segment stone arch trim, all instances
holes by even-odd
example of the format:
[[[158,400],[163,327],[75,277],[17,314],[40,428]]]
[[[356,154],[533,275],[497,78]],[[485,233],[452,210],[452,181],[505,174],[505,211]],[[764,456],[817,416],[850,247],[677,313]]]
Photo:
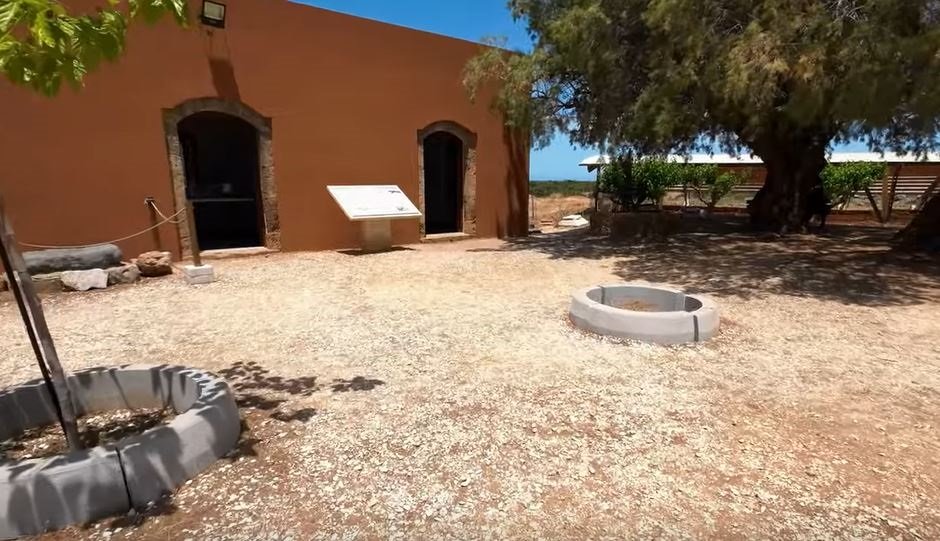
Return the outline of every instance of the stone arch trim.
[[[273,153],[273,133],[271,119],[262,115],[244,103],[210,97],[187,100],[170,109],[163,109],[163,118],[174,203],[177,212],[185,208],[186,202],[186,187],[185,168],[178,130],[179,122],[194,114],[204,112],[215,112],[227,114],[238,118],[250,124],[256,129],[258,136],[260,194],[263,212],[265,247],[274,250],[281,249],[281,234],[278,210],[277,187],[275,180]],[[184,224],[177,227],[182,257],[191,256],[191,245],[188,227]]]
[[[423,148],[425,139],[432,134],[443,131],[451,134],[462,140],[464,169],[462,207],[462,232],[469,235],[475,235],[477,222],[476,207],[477,165],[477,134],[456,122],[450,121],[438,121],[418,130],[417,138],[418,158],[418,179],[419,183],[418,200],[418,206],[422,213],[420,220],[420,235],[425,236],[425,189],[424,156]]]

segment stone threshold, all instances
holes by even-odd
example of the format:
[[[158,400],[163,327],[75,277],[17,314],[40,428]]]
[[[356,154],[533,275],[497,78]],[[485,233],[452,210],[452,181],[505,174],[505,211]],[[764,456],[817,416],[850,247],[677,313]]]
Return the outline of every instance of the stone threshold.
[[[208,260],[215,260],[242,257],[265,255],[279,253],[279,250],[275,250],[262,246],[250,247],[224,249],[206,250],[201,252],[201,258]],[[192,260],[188,256],[187,260]]]
[[[461,232],[456,232],[454,233],[442,233],[425,235],[421,240],[422,243],[431,243],[452,242],[477,238],[473,235]]]

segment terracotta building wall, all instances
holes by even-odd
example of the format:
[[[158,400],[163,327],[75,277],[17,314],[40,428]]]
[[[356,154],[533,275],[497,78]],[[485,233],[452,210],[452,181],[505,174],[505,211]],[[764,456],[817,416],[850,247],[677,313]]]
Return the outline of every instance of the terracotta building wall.
[[[478,45],[277,0],[228,0],[227,29],[210,31],[195,20],[188,31],[166,22],[132,29],[124,58],[93,73],[79,93],[66,88],[52,100],[0,81],[0,162],[0,189],[21,241],[46,244],[79,244],[116,238],[151,225],[144,197],[153,196],[164,212],[175,212],[162,111],[194,98],[213,97],[238,100],[270,120],[282,247],[286,250],[327,249],[358,245],[358,228],[350,224],[325,190],[327,184],[397,184],[418,203],[418,131],[437,121],[455,122],[476,135],[476,233],[481,236],[525,234],[527,221],[528,143],[505,132],[501,119],[490,110],[487,96],[471,104],[461,84],[462,67],[480,50]],[[394,240],[399,243],[415,242],[421,238],[416,220],[394,223]],[[129,255],[156,247],[152,234],[120,243]],[[164,248],[179,252],[177,226],[165,225],[159,231]],[[84,9],[99,2],[70,2]]]

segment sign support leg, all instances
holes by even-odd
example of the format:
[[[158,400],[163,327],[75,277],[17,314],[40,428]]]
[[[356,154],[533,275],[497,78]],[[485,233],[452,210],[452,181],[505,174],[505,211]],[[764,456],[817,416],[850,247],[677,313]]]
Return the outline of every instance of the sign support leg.
[[[362,226],[362,237],[361,241],[362,251],[366,253],[372,253],[386,251],[391,248],[391,220],[367,220],[361,222]]]

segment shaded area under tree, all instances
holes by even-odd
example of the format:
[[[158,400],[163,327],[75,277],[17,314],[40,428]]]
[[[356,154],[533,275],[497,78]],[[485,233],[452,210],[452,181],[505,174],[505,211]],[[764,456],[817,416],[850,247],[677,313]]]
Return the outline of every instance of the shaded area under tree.
[[[745,226],[740,219],[728,218],[721,220],[683,219],[684,232],[671,237],[665,242],[643,242],[617,241],[581,230],[512,240],[499,250],[535,250],[559,259],[580,258],[595,259],[614,258],[613,271],[624,280],[641,280],[674,284],[693,292],[749,298],[770,294],[808,296],[850,304],[883,305],[902,305],[922,303],[940,290],[940,259],[896,251],[891,239],[896,230],[874,227],[832,226],[826,236],[800,235],[787,237],[741,232]]]

